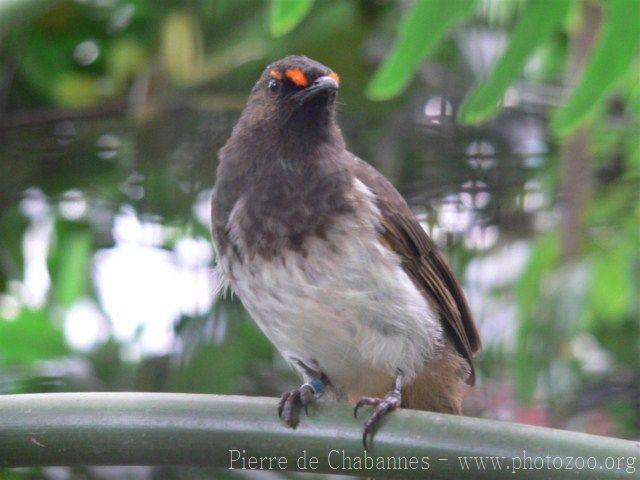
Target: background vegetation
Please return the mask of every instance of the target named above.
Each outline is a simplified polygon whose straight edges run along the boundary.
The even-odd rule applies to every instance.
[[[215,172],[216,151],[223,145],[253,83],[268,62],[290,53],[303,53],[333,67],[342,77],[340,121],[351,149],[388,175],[415,208],[432,236],[447,252],[468,293],[486,346],[479,359],[479,384],[468,397],[468,414],[630,438],[640,437],[639,183],[640,177],[640,9],[637,0],[419,0],[415,1],[313,0],[161,0],[0,0],[0,393],[94,390],[172,391],[277,395],[298,381],[234,300],[213,299],[208,203]],[[130,470],[132,477],[190,475],[182,471]],[[99,478],[115,474],[111,470],[75,470],[75,474]],[[50,469],[24,474],[54,478],[73,474]],[[4,472],[0,479],[23,474]]]

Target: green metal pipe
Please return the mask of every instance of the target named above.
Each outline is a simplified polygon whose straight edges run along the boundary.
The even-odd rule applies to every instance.
[[[95,465],[175,465],[243,468],[259,466],[261,458],[263,468],[370,476],[442,479],[503,478],[534,479],[552,479],[578,476],[585,479],[640,478],[640,443],[570,432],[495,421],[407,410],[393,412],[383,422],[368,453],[363,453],[361,435],[363,418],[355,420],[349,405],[323,403],[310,409],[308,418],[303,413],[297,430],[287,429],[277,417],[275,399],[232,396],[144,393],[69,393],[0,396],[0,467]]]

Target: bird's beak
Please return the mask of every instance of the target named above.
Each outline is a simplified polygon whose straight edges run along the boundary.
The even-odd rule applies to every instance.
[[[338,81],[333,76],[325,75],[317,78],[309,88],[315,91],[336,91],[339,87]]]
[[[302,104],[304,103],[312,98],[314,98],[323,93],[332,93],[337,92],[339,85],[338,80],[332,75],[325,75],[317,78],[313,83],[303,90],[298,93],[298,98]]]

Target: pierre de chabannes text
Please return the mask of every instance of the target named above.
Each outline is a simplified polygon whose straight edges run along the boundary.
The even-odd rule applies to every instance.
[[[464,456],[453,458],[434,458],[426,456],[375,456],[365,451],[357,456],[348,455],[344,450],[332,449],[326,455],[324,461],[330,470],[340,471],[351,470],[359,471],[412,470],[428,470],[436,463],[453,461],[460,470],[484,471],[495,470],[515,472],[530,470],[616,470],[623,473],[632,474],[636,472],[636,457],[618,457],[612,456],[600,459],[592,456],[587,457],[553,456],[531,456],[524,449],[521,456],[512,457]],[[317,471],[321,465],[320,458],[309,454],[304,449],[297,458],[290,459],[283,456],[254,456],[241,449],[229,449],[228,469],[257,470],[279,470],[296,469],[302,471]]]

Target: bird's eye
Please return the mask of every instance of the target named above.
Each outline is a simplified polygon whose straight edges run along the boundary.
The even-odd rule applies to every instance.
[[[272,93],[277,93],[279,89],[279,82],[275,79],[271,79],[268,84],[269,91]]]

